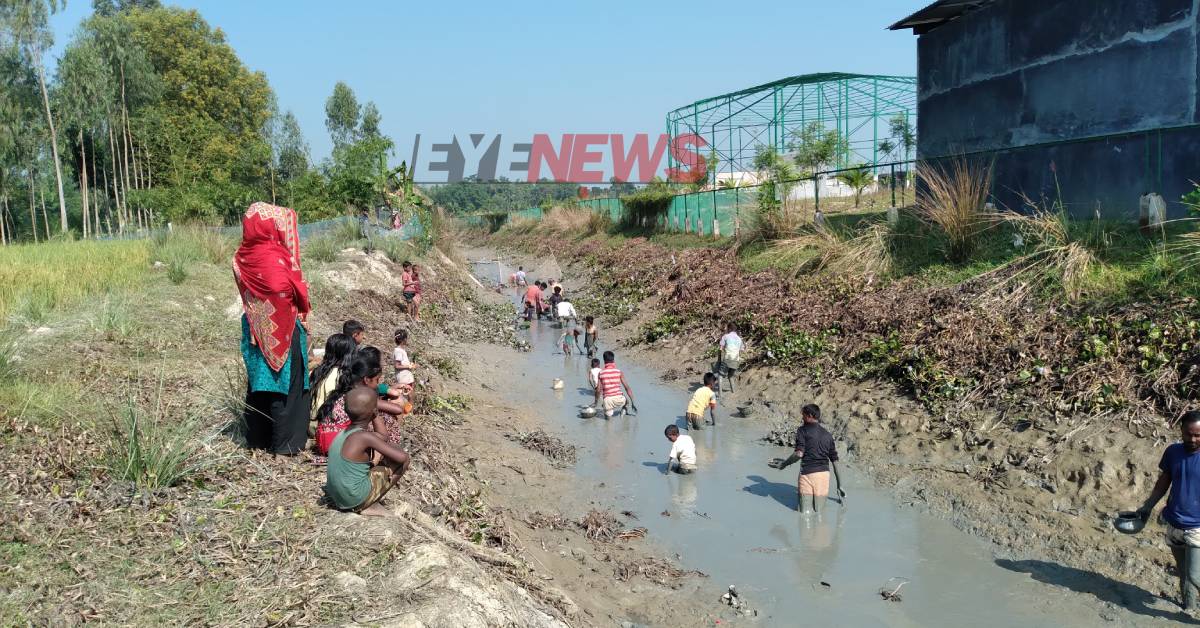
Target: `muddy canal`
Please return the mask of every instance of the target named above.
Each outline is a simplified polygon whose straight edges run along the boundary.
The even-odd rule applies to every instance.
[[[1088,590],[1088,578],[1078,578],[1074,589],[1041,583],[1031,572],[1045,580],[1046,564],[995,557],[992,546],[912,507],[901,505],[856,470],[853,458],[842,465],[847,499],[843,506],[831,500],[821,515],[797,513],[795,481],[798,465],[782,472],[768,467],[765,462],[788,451],[759,441],[766,428],[754,421],[730,416],[735,396],[725,394],[716,426],[690,432],[697,443],[699,472],[688,477],[663,472],[670,446],[662,431],[670,422],[688,430],[682,414],[691,391],[662,383],[653,372],[621,358],[620,347],[612,347],[633,390],[640,411],[633,417],[580,419],[579,409],[591,403],[587,358],[556,352],[560,328],[543,320],[523,331],[534,350],[513,355],[511,385],[496,387],[508,399],[541,408],[551,429],[582,449],[576,467],[581,491],[594,493],[615,511],[632,510],[652,541],[676,556],[683,567],[708,573],[713,599],[696,602],[713,605],[724,588],[733,583],[764,625],[800,625],[826,621],[845,626],[1015,626],[1176,625],[1174,609],[1162,601],[1114,599],[1111,594]],[[901,584],[899,602],[883,601],[879,590]],[[566,385],[561,391],[550,388],[553,378],[562,378]],[[479,277],[494,282],[494,273],[483,267]],[[1072,573],[1066,569],[1058,583],[1070,582]]]

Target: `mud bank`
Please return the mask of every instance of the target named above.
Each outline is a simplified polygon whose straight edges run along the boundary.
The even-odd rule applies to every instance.
[[[507,363],[524,355],[514,330],[511,306],[507,298],[477,285],[463,274],[461,264],[436,255],[424,269],[431,307],[421,325],[407,322],[399,294],[388,289],[387,273],[400,273],[397,266],[378,255],[346,250],[328,269],[324,279],[354,288],[333,290],[311,320],[314,339],[334,332],[346,318],[356,318],[368,328],[366,342],[388,350],[393,328],[406,327],[411,333],[410,354],[423,371],[425,399],[463,400],[468,410],[409,418],[414,469],[384,501],[400,515],[394,519],[377,520],[350,515],[332,514],[379,537],[403,539],[404,551],[384,579],[366,582],[372,591],[385,591],[391,603],[359,620],[364,625],[427,626],[621,626],[710,625],[723,618],[716,604],[693,605],[680,609],[673,599],[716,598],[700,591],[701,582],[674,568],[678,561],[647,538],[592,538],[580,522],[592,511],[615,514],[620,528],[637,527],[634,520],[610,510],[615,501],[601,489],[582,491],[572,465],[528,449],[519,436],[543,430],[562,435],[538,410],[507,400],[496,391],[515,386]],[[360,578],[351,570],[339,575],[339,586],[351,591]]]
[[[841,380],[828,376],[819,380],[778,368],[749,369],[739,381],[738,393],[726,396],[725,414],[747,415],[734,419],[756,426],[764,436],[780,424],[788,424],[796,407],[810,401],[823,405],[831,428],[844,439],[857,468],[890,493],[900,505],[913,505],[941,517],[960,529],[993,542],[993,563],[1022,577],[1023,581],[1040,583],[1043,591],[1032,595],[1053,597],[1065,594],[1072,602],[1087,605],[1091,619],[1131,625],[1186,620],[1164,596],[1173,600],[1173,576],[1167,570],[1169,555],[1155,525],[1135,538],[1118,535],[1109,524],[1112,511],[1137,503],[1148,489],[1163,441],[1137,436],[1115,421],[1067,425],[1034,407],[1018,415],[965,411],[932,415],[920,404],[905,398],[892,384]],[[640,342],[645,324],[659,317],[665,294],[648,295],[633,318],[616,327],[604,329],[607,343],[619,345],[622,357],[650,366],[667,383],[687,389],[708,368],[708,359],[701,359],[716,337],[716,331],[693,331],[669,336],[649,345]],[[577,294],[586,292],[591,269],[583,261],[561,262],[566,272],[536,273],[539,259],[515,254],[536,276],[566,276],[566,285]]]

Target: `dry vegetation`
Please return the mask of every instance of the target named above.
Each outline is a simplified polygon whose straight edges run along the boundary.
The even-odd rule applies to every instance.
[[[761,233],[748,228],[732,243],[655,234],[642,237],[608,234],[586,237],[569,251],[591,273],[590,292],[604,299],[576,298],[583,308],[619,323],[643,306],[655,307],[659,317],[645,324],[642,338],[650,342],[671,334],[693,335],[702,344],[714,339],[725,322],[738,322],[754,348],[752,362],[798,367],[811,377],[889,378],[932,408],[1036,403],[1055,416],[1083,417],[1120,412],[1130,423],[1160,430],[1190,405],[1200,391],[1200,331],[1196,324],[1200,278],[1194,269],[1196,237],[1185,223],[1166,232],[1167,246],[1130,225],[1069,219],[1061,206],[1031,207],[1028,213],[997,212],[986,206],[992,173],[986,165],[959,160],[941,168],[921,167],[921,176],[931,192],[893,224],[871,214],[830,217],[825,225],[800,227],[784,238],[765,242]],[[527,226],[520,232],[501,230],[493,241],[543,253],[542,233]]]
[[[435,534],[413,521],[383,522],[339,514],[322,502],[323,469],[299,462],[248,452],[238,446],[243,388],[236,322],[225,311],[237,302],[227,265],[235,243],[208,231],[177,229],[174,235],[144,242],[70,243],[0,249],[15,268],[36,267],[57,250],[80,264],[74,273],[42,274],[40,283],[16,282],[21,289],[0,337],[0,494],[0,615],[13,624],[72,624],[84,621],[180,625],[323,625],[382,615],[405,601],[388,597],[348,595],[332,580],[336,573],[349,570],[377,587],[414,534]],[[433,388],[407,424],[407,446],[415,462],[402,487],[387,498],[394,505],[404,501],[448,528],[474,551],[503,550],[512,543],[499,512],[488,506],[475,470],[445,445],[445,432],[455,427],[467,403],[440,388],[453,362],[417,341],[412,350],[428,358]],[[348,297],[320,280],[307,260],[314,298],[325,304],[310,321],[318,328],[332,329],[347,312],[341,306],[381,311],[367,325],[389,330],[396,304],[370,292]],[[447,317],[445,313],[463,308],[461,288],[448,278],[428,286],[428,315],[464,336],[496,336],[482,322],[470,333],[462,316]],[[484,558],[552,604],[559,598],[543,584],[525,582],[527,569],[498,552]],[[471,309],[485,319],[489,310],[474,303]],[[32,312],[21,300],[46,304]],[[175,260],[183,274],[171,272]]]

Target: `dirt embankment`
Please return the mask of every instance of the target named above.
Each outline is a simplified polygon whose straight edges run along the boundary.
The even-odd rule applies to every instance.
[[[424,268],[427,304],[423,325],[407,322],[398,292],[375,290],[387,283],[372,277],[380,269],[400,271],[377,254],[366,264],[360,251],[347,251],[323,273],[326,279],[361,288],[340,292],[315,313],[314,339],[333,333],[344,319],[355,318],[367,326],[367,342],[388,349],[393,328],[410,329],[410,352],[424,386],[424,400],[407,426],[415,466],[390,503],[400,505],[400,521],[419,520],[402,525],[419,531],[413,544],[437,527],[448,531],[405,549],[405,558],[387,578],[408,597],[390,616],[433,626],[553,625],[560,620],[571,625],[699,625],[721,615],[719,607],[671,612],[673,596],[698,596],[701,583],[660,555],[636,524],[636,513],[610,513],[599,490],[581,491],[571,469],[575,450],[551,433],[537,409],[500,404],[493,391],[511,383],[505,374],[506,355],[524,349],[515,335],[514,312],[507,298],[483,288],[464,274],[465,265],[435,253]],[[398,523],[364,521],[386,529]],[[438,586],[433,589],[420,583],[428,579]]]
[[[796,282],[771,271],[743,273],[733,252],[726,249],[671,250],[637,238],[614,247],[600,239],[587,239],[554,251],[571,281],[581,313],[603,313],[608,342],[615,336],[639,361],[659,368],[665,380],[697,381],[711,366],[723,322],[738,322],[749,341],[749,357],[735,395],[743,419],[762,423],[764,437],[785,445],[802,403],[817,402],[860,466],[894,490],[898,500],[925,505],[962,529],[995,541],[1009,555],[1030,558],[1034,577],[1070,586],[1073,581],[1118,604],[1136,604],[1150,592],[1174,599],[1176,586],[1168,571],[1170,556],[1151,525],[1139,538],[1118,535],[1110,524],[1115,511],[1139,506],[1153,485],[1162,448],[1176,437],[1163,412],[1176,413],[1190,400],[1196,349],[1188,343],[1193,326],[1181,316],[1196,304],[1184,303],[1093,312],[1043,304],[1028,294],[1000,295],[982,285],[932,287],[906,282],[882,286],[870,282],[830,279]],[[548,253],[534,238],[494,238],[494,245],[523,251],[533,258]],[[1177,352],[1160,353],[1163,333]]]

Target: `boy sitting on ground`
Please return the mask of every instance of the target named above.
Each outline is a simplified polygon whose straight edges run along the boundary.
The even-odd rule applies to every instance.
[[[352,338],[356,346],[361,346],[365,338],[365,327],[355,319],[351,319],[344,322],[342,332],[346,336]]]
[[[696,390],[689,403],[686,412],[686,418],[691,429],[702,429],[702,419],[706,408],[710,411],[711,424],[715,426],[715,410],[716,406],[715,395],[715,388],[717,384],[716,376],[709,371],[703,375],[703,385]]]
[[[381,435],[363,429],[375,418],[378,399],[376,392],[360,385],[346,394],[345,407],[351,421],[350,427],[337,436],[330,447],[327,466],[327,480],[325,491],[330,501],[340,510],[353,512],[368,516],[384,516],[389,513],[378,502],[402,477],[410,465],[410,457],[405,451],[389,443]],[[372,453],[382,455],[381,463],[371,466]]]
[[[672,424],[665,428],[664,433],[667,439],[672,442],[672,447],[667,464],[666,471],[670,472],[674,463],[676,472],[682,474],[689,474],[696,470],[696,448],[693,439],[688,435],[681,435],[679,429],[676,425]]]

